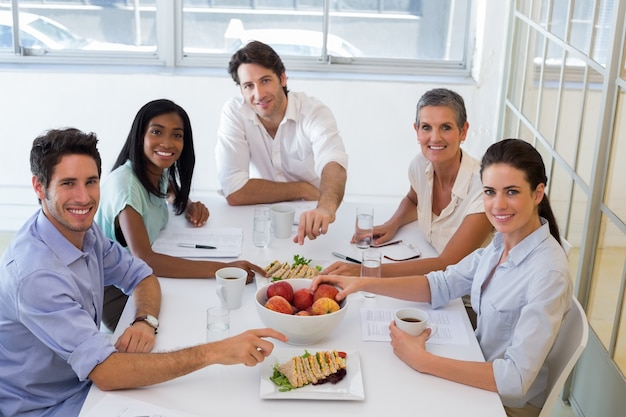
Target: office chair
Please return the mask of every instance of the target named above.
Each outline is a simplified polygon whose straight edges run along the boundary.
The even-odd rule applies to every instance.
[[[564,320],[551,350],[546,359],[549,371],[548,380],[548,395],[541,412],[538,417],[549,417],[566,381],[578,359],[582,353],[587,343],[589,330],[585,312],[579,302],[574,298],[570,309],[565,316]]]

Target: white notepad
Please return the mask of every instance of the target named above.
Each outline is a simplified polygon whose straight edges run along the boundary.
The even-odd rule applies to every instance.
[[[156,252],[178,257],[189,258],[218,258],[239,257],[242,251],[243,235],[243,230],[240,228],[214,228],[216,229],[196,230],[184,232],[163,231],[151,247]],[[180,247],[181,244],[194,246],[192,245],[212,246],[217,249],[208,249],[189,247]]]

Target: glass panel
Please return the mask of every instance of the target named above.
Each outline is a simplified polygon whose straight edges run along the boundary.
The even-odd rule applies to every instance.
[[[61,1],[46,1],[20,0],[20,43],[22,47],[31,49],[32,54],[62,51],[117,52],[121,51],[142,52],[152,52],[156,51],[155,18],[154,1],[142,1],[139,9],[139,2],[115,1],[97,2],[99,7],[87,7],[84,1],[69,0]],[[4,8],[0,12],[0,43],[3,48],[13,27],[11,12]],[[0,5],[10,4],[10,1],[2,0]],[[32,3],[37,4],[36,8],[27,6]]]
[[[569,40],[570,44],[581,51],[585,54],[589,54],[591,42],[591,38],[593,26],[594,7],[594,2],[589,0],[573,0],[573,18],[571,22],[570,36]]]
[[[626,374],[626,303],[622,307],[620,320],[617,335],[615,351],[613,358],[616,363],[622,374]],[[623,269],[625,269],[622,273],[622,280],[626,279],[623,275],[626,275],[626,262]]]
[[[536,22],[539,22],[545,29],[546,25],[544,20],[540,17],[545,14],[545,8],[549,2],[549,0],[530,0],[532,10],[531,11],[531,19]]]
[[[13,36],[12,31],[13,25],[11,20],[12,12],[12,7],[10,3],[8,3],[6,8],[0,8],[0,52],[8,52],[13,50]],[[5,6],[1,1],[0,5]]]
[[[626,193],[624,193],[624,178],[626,178],[626,147],[626,116],[626,92],[620,88],[618,97],[617,106],[614,119],[614,132],[610,151],[609,168],[607,176],[607,183],[605,191],[604,202],[607,207],[619,217],[622,221],[626,222]]]
[[[388,11],[376,4],[385,2],[344,1],[335,3],[342,6],[342,13],[330,12],[330,33],[350,41],[358,47],[361,52],[361,56],[374,58],[427,59],[457,59],[461,56],[451,58],[446,52],[446,41],[451,40],[449,26],[454,18],[454,14],[460,10],[451,10],[449,2],[426,0],[419,2],[406,3],[400,9]],[[436,33],[425,33],[432,30],[432,24],[440,30]],[[344,56],[333,52],[329,46],[329,55]],[[461,7],[467,2],[463,1]]]
[[[573,169],[577,159],[579,133],[581,128],[581,121],[582,109],[585,97],[584,84],[580,75],[581,69],[566,65],[565,69],[564,80],[572,80],[563,84],[561,94],[561,104],[557,121],[557,137],[555,143],[555,147],[557,151],[567,162]],[[578,81],[573,81],[578,77]]]
[[[623,60],[621,68],[621,78],[624,80],[626,80],[626,42],[624,42],[624,50],[622,54]]]
[[[553,0],[552,5],[552,15],[550,20],[549,31],[561,39],[565,39],[566,28],[569,17],[568,16],[568,6],[569,0]],[[547,6],[544,11],[544,13],[547,12]],[[548,17],[544,15],[544,19]]]
[[[558,120],[559,108],[559,99],[560,87],[559,78],[563,63],[563,59],[548,59],[544,66],[543,87],[541,93],[540,112],[538,122],[538,130],[547,141],[554,146],[555,125]],[[563,53],[563,49],[552,42],[548,42],[548,49],[551,53],[562,57]]]
[[[534,0],[519,0],[516,2],[516,10],[522,14],[526,16],[530,16],[530,12],[533,1]]]
[[[518,128],[519,120],[516,116],[508,107],[505,111],[504,119],[505,118],[503,129],[502,138],[518,138]]]
[[[590,184],[591,175],[593,167],[593,160],[595,153],[595,149],[597,142],[598,128],[601,117],[600,113],[602,97],[602,75],[588,67],[588,78],[589,82],[586,94],[584,106],[581,133],[579,139],[580,144],[577,164],[575,168],[577,172],[586,184]]]
[[[516,108],[520,108],[523,92],[525,72],[523,68],[528,67],[526,71],[532,74],[532,61],[528,62],[524,61],[528,55],[528,36],[529,26],[520,20],[516,20],[512,49],[518,52],[511,57],[512,60],[510,73],[508,98]]]
[[[531,128],[526,125],[527,124],[521,123],[520,126],[519,133],[517,137],[518,138],[526,141],[530,143],[534,144],[534,134]]]
[[[610,40],[612,19],[614,3],[615,0],[599,0],[597,19],[594,28],[594,43],[591,55],[591,57],[601,65],[605,66],[610,50]]]
[[[540,78],[543,65],[543,60],[541,56],[543,49],[543,45],[545,37],[531,28],[529,33],[530,39],[530,45],[535,45],[535,53],[537,57],[533,59],[532,67],[532,71],[528,72],[525,81],[525,88],[521,110],[525,117],[532,123],[536,123],[538,102],[538,87],[537,82]]]
[[[597,246],[595,262],[590,291],[589,303],[587,310],[590,324],[606,349],[610,349],[612,330],[617,309],[618,293],[615,289],[620,288],[620,282],[626,257],[626,246],[624,242],[625,236],[604,214],[601,220],[601,229]]]
[[[354,1],[331,2],[327,53],[335,57],[346,57],[450,60],[463,61],[465,56],[465,38],[469,9],[469,0],[444,1],[436,0]],[[183,48],[185,53],[220,53],[231,54],[244,44],[253,39],[271,44],[281,56],[296,56],[321,57],[323,44],[323,0],[293,1],[274,0],[238,2],[235,11],[229,1],[199,2],[192,0],[183,0]]]
[[[237,5],[248,10],[232,10],[230,2],[218,3],[192,8],[183,8],[183,40],[185,53],[225,53],[230,55],[251,40],[257,40],[271,45],[281,57],[288,56],[299,56],[318,57],[322,56],[323,36],[323,1],[317,0],[314,8],[306,7],[308,13],[299,13],[297,2],[242,2]],[[356,48],[342,39],[336,39],[335,44],[329,39],[329,53],[334,52],[340,56],[351,56],[360,55]],[[185,7],[189,0],[183,2]],[[334,48],[331,52],[331,43]]]

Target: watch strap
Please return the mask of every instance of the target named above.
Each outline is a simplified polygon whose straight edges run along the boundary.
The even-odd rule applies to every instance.
[[[142,321],[144,322],[153,328],[155,332],[156,335],[157,333],[157,328],[152,325],[148,319],[148,315],[143,315],[136,317],[130,325],[132,326],[133,325],[138,322]]]

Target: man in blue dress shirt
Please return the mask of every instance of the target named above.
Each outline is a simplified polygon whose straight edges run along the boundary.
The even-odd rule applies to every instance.
[[[104,390],[139,387],[166,381],[215,363],[256,365],[272,352],[273,344],[262,338],[269,337],[286,340],[284,335],[269,329],[251,330],[223,341],[158,355],[148,353],[154,346],[161,296],[158,280],[147,265],[107,238],[92,221],[99,205],[101,165],[95,134],[86,134],[76,129],[50,130],[35,140],[30,155],[33,188],[42,206],[17,233],[5,253],[0,266],[0,416],[78,416],[92,382]],[[137,317],[113,345],[109,335],[99,332],[103,305],[103,290],[105,285],[115,285],[133,296]]]

